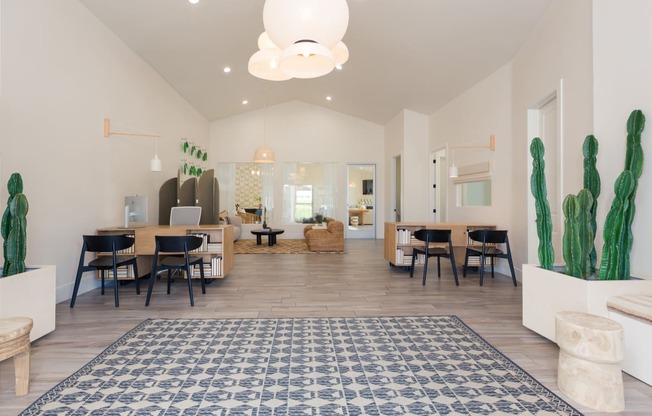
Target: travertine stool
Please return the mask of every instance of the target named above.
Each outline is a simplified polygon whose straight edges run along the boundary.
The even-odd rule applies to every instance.
[[[30,366],[30,354],[31,350],[30,337],[30,332],[33,326],[33,321],[31,318],[19,317],[12,318],[0,319],[0,362],[13,356],[14,360],[16,387],[16,395],[21,396],[26,395],[29,390]]]
[[[623,329],[620,324],[607,318],[579,312],[558,312],[556,316],[556,339],[560,349],[558,369],[558,384],[559,390],[569,397],[581,404],[600,411],[617,412],[624,410],[624,390],[620,363],[623,359]]]

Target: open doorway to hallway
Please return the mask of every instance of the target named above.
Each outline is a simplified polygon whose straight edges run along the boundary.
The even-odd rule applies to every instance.
[[[375,238],[376,217],[375,188],[375,165],[371,164],[348,164],[347,177],[348,190],[347,199],[348,215],[347,238]]]

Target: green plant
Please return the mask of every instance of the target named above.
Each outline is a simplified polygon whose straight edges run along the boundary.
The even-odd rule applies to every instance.
[[[4,260],[3,275],[8,276],[24,272],[25,268],[26,246],[26,215],[29,208],[27,199],[23,193],[23,182],[20,173],[13,173],[8,182],[9,197],[7,202],[7,206],[2,217],[1,232],[4,241],[3,248]]]
[[[585,138],[583,145],[583,153],[584,159],[583,163],[584,169],[583,184],[584,188],[589,190],[593,198],[593,203],[590,212],[590,225],[593,235],[591,243],[591,249],[589,257],[590,267],[589,273],[594,274],[596,270],[597,258],[597,254],[595,246],[595,238],[597,231],[597,216],[598,198],[601,192],[601,182],[599,173],[596,166],[598,149],[598,141],[592,134]]]
[[[630,204],[630,197],[635,187],[635,181],[634,174],[628,170],[624,170],[616,181],[614,188],[615,196],[606,219],[603,236],[605,241],[603,247],[599,273],[599,280],[612,280],[629,279],[629,274],[623,274],[625,269],[623,252],[626,248],[627,242],[626,224],[628,211],[633,208]]]
[[[570,194],[564,199],[562,208],[565,216],[565,223],[562,250],[566,266],[565,270],[566,274],[577,277],[586,278],[591,274],[590,261],[590,255],[594,239],[594,235],[590,225],[591,209],[594,203],[591,193],[588,189],[582,189],[577,196]]]
[[[643,163],[643,153],[641,143],[641,134],[644,128],[645,118],[641,110],[633,110],[627,121],[627,146],[624,170],[617,179],[614,186],[615,196],[606,219],[603,233],[604,243],[598,275],[599,280],[624,280],[630,278],[630,255],[633,242],[632,225],[636,209],[635,202],[638,180],[642,173]],[[596,230],[597,197],[600,193],[600,178],[595,166],[598,147],[597,140],[592,136],[587,136],[583,145],[584,163],[584,189],[576,197],[569,195],[564,201],[563,209],[566,216],[563,249],[567,273],[579,277],[585,277],[595,272],[596,260],[594,241]],[[549,264],[542,259],[541,248],[548,243],[546,234],[542,235],[540,213],[547,205],[543,157],[544,152],[543,144],[539,138],[534,138],[530,147],[533,158],[533,171],[531,179],[531,189],[537,203],[537,229],[539,237],[539,256],[542,267],[550,269]],[[542,198],[544,203],[539,203]]]
[[[539,241],[538,256],[542,267],[546,269],[552,270],[554,261],[554,251],[552,241],[552,223],[549,204],[547,198],[544,155],[545,151],[544,145],[540,138],[533,138],[530,148],[530,152],[533,158],[533,167],[530,184],[531,184],[531,191],[535,199],[537,233]]]

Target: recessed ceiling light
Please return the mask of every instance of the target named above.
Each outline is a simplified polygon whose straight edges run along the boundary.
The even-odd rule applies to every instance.
[[[327,96],[326,99],[327,101],[331,101],[332,99],[332,97],[331,96]]]
[[[243,105],[247,105],[248,104],[248,100],[243,100],[242,103]]]
[[[197,4],[199,1],[200,0],[187,0],[192,4]]]
[[[231,68],[227,66],[228,67],[224,67],[223,71],[225,72],[223,73],[229,73],[231,72]]]

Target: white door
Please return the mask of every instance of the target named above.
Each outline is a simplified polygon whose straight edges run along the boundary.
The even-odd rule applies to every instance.
[[[347,174],[348,192],[347,197],[348,221],[346,229],[347,238],[375,238],[376,220],[376,214],[377,210],[375,196],[375,165],[371,164],[348,164]]]
[[[562,245],[563,224],[562,219],[562,159],[562,146],[560,134],[560,127],[558,121],[558,104],[556,94],[552,99],[548,100],[538,109],[531,111],[531,117],[529,123],[530,141],[535,137],[540,137],[545,147],[545,152],[544,156],[547,193],[553,229],[552,234],[552,239],[556,263],[563,262]],[[534,210],[534,201],[529,188],[529,179],[528,182],[528,191],[530,198],[529,221],[529,248],[528,263],[538,263],[538,239],[536,233],[536,216]],[[529,171],[531,175],[531,156],[529,156]]]
[[[432,218],[434,222],[445,222],[447,219],[447,203],[448,183],[447,166],[446,149],[441,149],[431,154],[431,162],[430,177],[432,178],[430,203],[430,207],[432,214]]]

